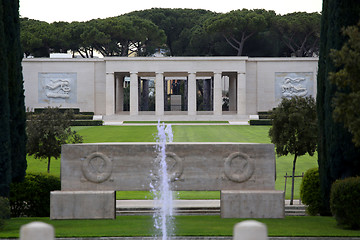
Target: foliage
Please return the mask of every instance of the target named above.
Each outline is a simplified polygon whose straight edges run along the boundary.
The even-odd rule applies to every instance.
[[[23,84],[22,68],[21,61],[22,63],[23,54],[21,50],[20,37],[20,23],[18,9],[19,11],[19,1],[3,1],[8,4],[3,5],[5,6],[7,19],[4,23],[8,31],[7,36],[8,66],[9,88],[10,125],[11,151],[11,165],[12,173],[11,171],[12,181],[21,181],[24,179],[26,168],[26,136],[25,127],[26,123],[24,87]]]
[[[278,33],[286,47],[290,49],[293,56],[300,57],[310,57],[318,53],[318,44],[320,37],[320,25],[321,15],[318,13],[295,12],[280,16],[276,16],[273,27],[272,27],[274,31]]]
[[[335,180],[358,175],[360,172],[360,148],[356,149],[352,141],[352,136],[343,125],[334,121],[333,116],[333,106],[334,98],[339,90],[337,86],[329,81],[329,72],[336,72],[338,69],[334,64],[330,56],[331,49],[341,49],[346,39],[346,37],[340,32],[344,27],[355,25],[359,21],[360,1],[345,0],[341,1],[337,0],[323,0],[323,7],[321,25],[320,46],[317,81],[317,106],[319,133],[318,154],[319,170],[322,199],[321,215],[331,215],[329,202],[331,185]]]
[[[0,196],[8,196],[9,190],[9,185],[11,181],[11,153],[10,132],[9,128],[10,124],[9,117],[10,119],[10,114],[8,86],[9,80],[7,71],[0,71],[0,133],[1,131],[0,138]],[[0,1],[0,65],[2,69],[7,69],[8,62],[7,59],[7,54],[5,37],[6,37],[5,31],[4,20],[3,22],[4,14],[3,1]]]
[[[65,113],[61,113],[58,108],[51,108],[49,107],[41,113],[37,115],[32,115],[30,121],[28,121],[27,130],[28,139],[27,146],[27,151],[29,155],[33,155],[39,159],[48,159],[48,173],[50,169],[50,163],[51,157],[58,158],[61,153],[61,145],[68,143],[82,143],[82,137],[75,132],[71,130],[70,126],[72,117],[72,111],[66,111]]]
[[[101,120],[74,120],[76,121],[71,121],[70,125],[73,126],[99,126],[103,125],[103,121]]]
[[[338,224],[344,226],[349,227],[352,229],[360,229],[360,177],[352,177],[342,180],[338,180],[333,183],[331,190],[330,201],[330,205],[332,213],[335,217]]]
[[[255,120],[257,119],[253,119],[249,121],[249,124],[252,125],[267,125],[271,126],[272,124],[272,120],[270,119],[261,119]]]
[[[237,10],[222,14],[201,9],[183,9],[154,8],[145,10],[131,12],[120,16],[103,19],[95,19],[85,22],[60,22],[48,23],[26,18],[21,19],[21,42],[26,56],[31,55],[37,57],[43,56],[48,57],[51,52],[65,52],[69,50],[86,58],[93,58],[96,50],[105,56],[126,56],[134,52],[139,56],[148,56],[158,51],[170,56],[223,56],[238,55],[240,48],[238,41],[242,38],[242,33],[246,32],[244,38],[251,37],[251,41],[242,42],[242,55],[255,56],[288,56],[289,52],[281,41],[282,35],[275,34],[273,26],[275,26],[275,19],[284,19],[281,25],[292,26],[290,34],[296,34],[296,44],[301,37],[306,36],[302,27],[297,31],[295,26],[317,26],[317,18],[305,17],[306,22],[301,22],[304,18],[281,16],[277,16],[273,11],[257,10]],[[312,40],[319,35],[319,28],[311,36],[306,39],[306,47],[314,44],[314,49],[318,49],[318,42]],[[224,29],[220,26],[225,21],[231,21],[225,24]],[[242,26],[240,30],[237,25]],[[291,20],[291,24],[286,22]],[[257,32],[252,34],[253,30]],[[226,33],[224,38],[225,28]]]
[[[10,218],[10,209],[9,200],[7,198],[1,197],[0,198],[0,230],[2,230],[5,223],[5,220]]]
[[[217,32],[222,34],[222,35],[230,46],[237,50],[237,56],[241,56],[242,54],[245,42],[256,33],[264,31],[270,23],[272,17],[276,15],[274,11],[266,11],[261,9],[251,10],[243,9],[241,10],[235,10],[228,13],[218,15],[213,18],[208,20],[206,24],[206,29],[210,32]]]
[[[0,130],[1,134],[0,139],[0,196],[7,196],[9,192],[9,185],[11,181],[21,181],[25,175],[26,165],[26,157],[25,144],[26,140],[25,129],[25,118],[24,95],[22,73],[21,63],[22,59],[22,53],[20,45],[20,36],[18,7],[18,1],[0,1],[0,64],[1,68],[0,79]]]
[[[156,8],[147,10],[131,12],[127,15],[134,16],[138,16],[138,17],[150,20],[166,33],[167,38],[166,43],[169,50],[169,54],[172,56],[189,55],[194,55],[193,50],[194,50],[192,45],[196,45],[201,42],[201,48],[204,49],[204,44],[206,49],[197,54],[202,55],[209,52],[206,47],[209,40],[212,40],[208,36],[204,37],[204,33],[201,24],[210,16],[216,15],[216,13],[200,9],[195,10],[191,9],[178,9]]]
[[[10,198],[11,215],[14,217],[26,216],[29,217],[48,217],[50,214],[50,191],[61,190],[61,185],[60,178],[47,174],[27,174],[23,182],[17,183],[11,183]]]
[[[300,193],[301,199],[304,204],[308,205],[307,210],[306,210],[309,215],[314,215],[312,216],[319,214],[320,210],[321,198],[320,191],[320,187],[319,172],[318,168],[312,168],[308,170],[307,170],[303,177],[300,189]]]
[[[349,38],[340,50],[332,50],[331,56],[336,67],[341,68],[336,72],[330,72],[329,79],[338,87],[334,100],[334,108],[333,115],[335,120],[344,124],[344,125],[352,135],[355,146],[360,147],[360,87],[359,81],[360,71],[360,21],[357,26],[349,26],[343,30],[344,35]]]
[[[271,118],[273,119],[272,126],[269,131],[269,135],[272,143],[274,143],[276,148],[276,152],[278,156],[284,156],[290,154],[294,154],[292,178],[292,195],[290,203],[291,205],[293,203],[294,181],[296,161],[298,156],[301,156],[307,153],[312,156],[316,150],[317,138],[317,130],[316,107],[314,99],[311,97],[300,98],[302,97],[293,97],[295,98],[288,99],[284,98],[277,108],[273,110]]]

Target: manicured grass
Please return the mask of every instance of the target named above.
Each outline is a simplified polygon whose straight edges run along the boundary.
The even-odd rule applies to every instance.
[[[250,126],[228,125],[173,125],[174,142],[242,142],[265,143],[271,143],[268,134],[270,126]],[[155,142],[154,137],[157,131],[156,126],[90,126],[83,127],[72,127],[84,137],[84,142],[88,143],[105,142]],[[285,174],[291,175],[292,171],[292,166],[293,156],[290,155],[282,157],[277,157],[276,163],[277,171],[276,190],[284,190]],[[299,157],[296,168],[296,175],[300,175],[310,168],[317,167],[317,153],[312,157],[307,155]],[[218,199],[220,195],[219,192],[183,192],[179,195],[181,199]],[[47,161],[40,161],[28,156],[28,172],[45,172],[47,168]],[[146,192],[124,192],[118,193],[118,199],[140,199],[149,198],[149,194]],[[51,168],[50,173],[60,177],[60,159],[56,160],[52,158]],[[299,199],[299,187],[301,182],[301,178],[295,178],[295,198]],[[291,179],[288,177],[286,194],[286,198],[290,199],[291,183]]]
[[[4,228],[0,233],[0,238],[12,238],[19,237],[19,230],[22,225],[35,221],[42,221],[53,225],[56,230],[56,237],[88,237],[145,236],[152,236],[154,233],[152,216],[119,216],[114,220],[49,220],[49,218],[16,218],[7,220]],[[296,237],[305,236],[309,237],[313,236],[322,237],[360,237],[360,231],[348,230],[337,228],[335,219],[331,217],[287,217],[284,219],[254,219],[266,224],[268,229],[268,236],[289,236]],[[178,236],[231,236],[235,224],[246,219],[223,219],[218,216],[175,216],[175,234]]]

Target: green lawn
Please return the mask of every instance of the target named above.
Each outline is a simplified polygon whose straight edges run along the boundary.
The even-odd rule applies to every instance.
[[[153,221],[151,216],[119,216],[114,220],[49,220],[49,218],[16,218],[6,221],[5,227],[0,233],[0,238],[14,238],[19,237],[19,230],[22,225],[35,221],[42,221],[53,225],[56,230],[56,237],[88,237],[145,236],[152,236],[154,232],[153,225]],[[333,237],[360,237],[360,231],[346,230],[337,227],[335,219],[331,217],[287,217],[284,219],[254,219],[266,224],[269,236],[289,236],[298,237],[302,236]],[[175,216],[175,234],[178,236],[231,236],[235,224],[246,219],[223,219],[218,216]]]
[[[173,125],[174,141],[177,142],[242,142],[265,143],[271,143],[268,134],[269,126],[250,126],[228,125]],[[154,137],[156,134],[156,126],[98,126],[94,127],[72,127],[83,136],[86,143],[105,142],[154,142]],[[277,157],[276,164],[277,170],[276,190],[284,190],[284,178],[285,174],[291,175],[293,156]],[[313,157],[306,155],[301,157],[297,160],[296,175],[300,175],[308,169],[313,167],[317,167],[317,153]],[[220,195],[218,192],[182,192],[178,195],[183,199],[200,199],[205,198],[214,199],[218,199]],[[38,160],[28,157],[28,172],[45,172],[47,168],[47,162]],[[147,192],[122,192],[117,195],[119,199],[143,199],[150,196]],[[50,172],[56,176],[60,176],[60,159],[56,160],[52,159],[51,168]],[[299,198],[299,188],[301,180],[297,177],[295,188],[295,198]],[[286,194],[286,198],[290,198],[291,180],[288,178]]]

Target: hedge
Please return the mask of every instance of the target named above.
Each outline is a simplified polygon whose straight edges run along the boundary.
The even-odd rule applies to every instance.
[[[71,121],[70,125],[73,126],[102,126],[103,122],[102,120],[74,120],[72,121]]]
[[[27,174],[23,182],[16,183],[12,183],[10,187],[10,199],[11,216],[16,217],[20,217],[24,216],[29,217],[46,217],[50,216],[50,191],[61,190],[61,185],[60,178],[47,174]]]
[[[249,121],[250,125],[272,125],[272,120],[270,119],[260,119],[258,120],[251,120]]]
[[[10,217],[10,209],[9,200],[7,199],[8,198],[0,197],[0,231],[3,227],[5,222],[5,219],[9,219]]]
[[[317,215],[320,211],[321,198],[320,187],[320,183],[319,172],[318,168],[311,168],[305,172],[300,188],[300,195],[303,203],[309,206],[307,208],[306,210],[309,215]]]
[[[338,180],[334,182],[331,189],[330,198],[330,206],[332,214],[335,216],[337,222],[339,226],[349,227],[352,229],[360,229],[360,177],[352,177],[342,180]]]

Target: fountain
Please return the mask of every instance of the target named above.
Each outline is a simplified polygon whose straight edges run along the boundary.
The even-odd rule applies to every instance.
[[[154,200],[156,203],[155,210],[153,216],[154,222],[154,226],[157,231],[157,234],[161,234],[163,240],[169,239],[167,237],[172,235],[173,227],[173,197],[170,184],[171,182],[168,172],[168,168],[166,160],[166,142],[170,143],[173,141],[173,137],[171,125],[160,124],[159,120],[157,127],[158,132],[155,138],[157,143],[155,147],[156,147],[157,156],[154,160],[154,165],[155,169],[151,171],[151,178],[154,180],[150,182],[150,188],[154,196]]]
[[[171,190],[176,191],[221,191],[220,208],[221,218],[284,218],[284,191],[275,191],[275,159],[274,144],[265,144],[220,142],[186,143],[178,142],[168,143],[172,141],[171,126],[159,125],[158,130],[157,143],[150,142],[140,143],[105,143],[71,144],[63,145],[61,159],[61,191],[51,192],[50,200],[51,204],[50,219],[112,219],[116,218],[115,191],[153,191],[160,207],[155,218],[155,226],[158,230],[158,236],[162,235],[163,239],[170,238],[172,229],[169,225],[172,219],[172,194],[170,190],[170,182],[172,183]],[[158,167],[149,175],[150,169],[154,169],[156,162]],[[170,166],[166,166],[165,157],[167,162],[171,162]]]

